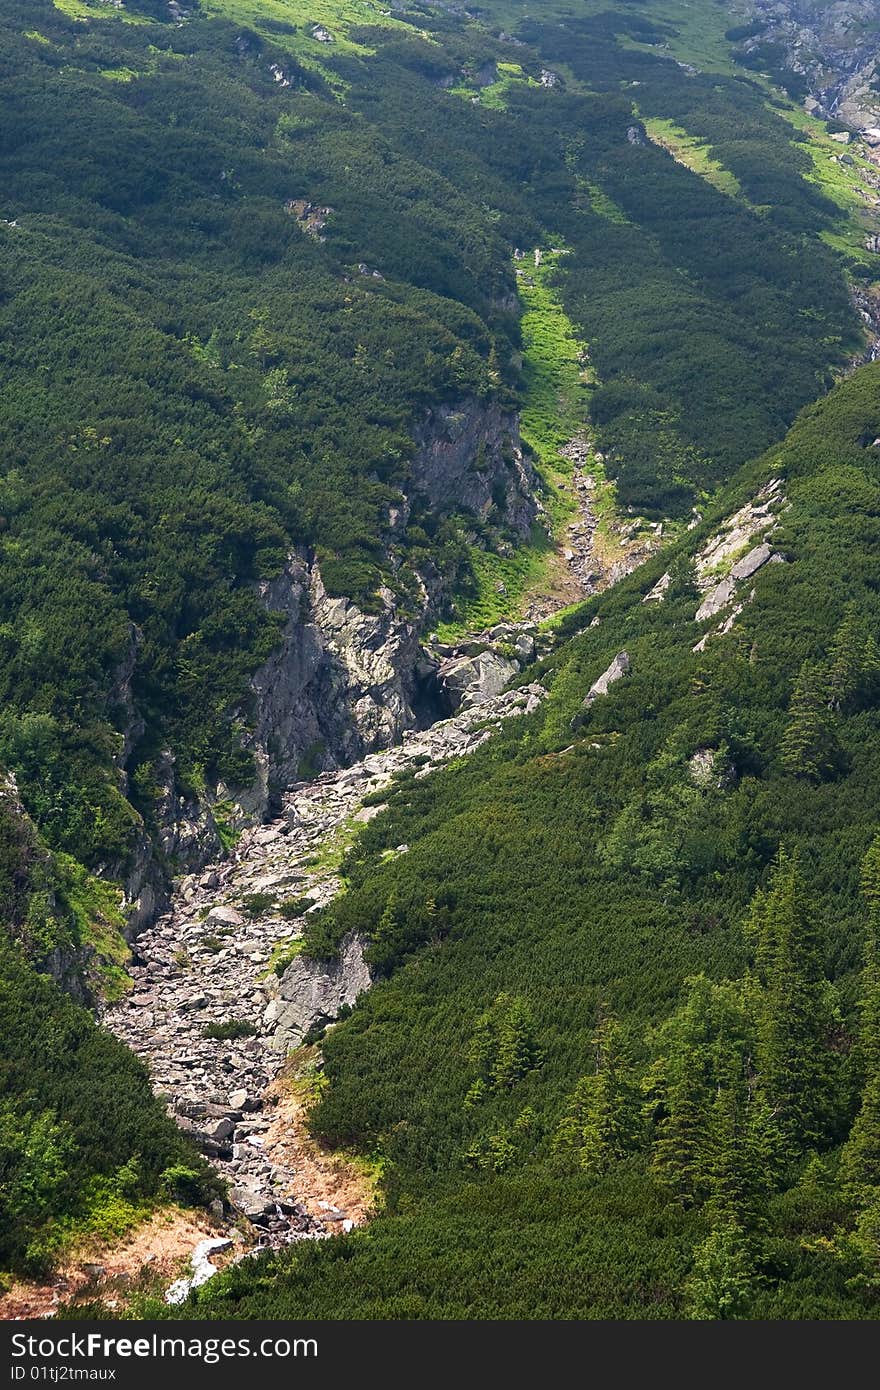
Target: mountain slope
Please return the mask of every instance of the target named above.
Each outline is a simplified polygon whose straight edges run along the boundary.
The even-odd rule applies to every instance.
[[[45,976],[87,1003],[125,992],[126,943],[167,903],[172,877],[228,853],[295,781],[338,768],[434,719],[445,697],[439,664],[420,640],[439,620],[513,612],[524,592],[498,593],[498,573],[541,574],[571,503],[572,479],[545,476],[519,433],[535,416],[535,375],[519,322],[523,304],[547,289],[583,410],[576,445],[638,535],[642,512],[688,547],[704,534],[684,527],[747,501],[776,469],[773,457],[716,503],[712,498],[865,348],[865,328],[849,297],[852,277],[869,289],[874,267],[849,182],[837,202],[822,195],[790,106],[765,82],[737,72],[716,13],[698,35],[682,7],[586,4],[578,16],[383,9],[365,0],[190,6],[139,0],[112,9],[94,0],[0,0],[0,215],[0,693],[0,758],[19,788],[5,825],[9,1013],[0,1027],[12,1172],[33,1132],[45,1188],[18,1237],[7,1218],[5,1260],[32,1263],[103,1201],[147,1205],[180,1184],[196,1198],[213,1192],[210,1177],[151,1100],[144,1072]],[[310,925],[319,958],[350,924],[374,932],[373,965],[389,978],[327,1043],[329,1090],[315,1118],[326,1138],[384,1151],[394,1207],[355,1250],[392,1251],[409,1208],[450,1252],[473,1189],[513,1210],[532,1181],[541,1213],[581,1201],[582,1177],[544,1163],[596,1022],[595,991],[618,978],[634,1067],[651,1058],[642,1027],[669,1010],[689,970],[735,975],[746,956],[735,927],[782,831],[745,790],[773,770],[771,747],[796,658],[826,643],[851,580],[823,558],[824,607],[806,594],[779,618],[785,636],[750,715],[733,717],[756,675],[734,634],[693,662],[689,576],[676,570],[662,605],[639,606],[636,592],[661,576],[657,566],[602,602],[602,622],[553,654],[553,701],[463,771],[403,785],[391,815],[365,834],[339,907]],[[546,1227],[533,1231],[531,1273],[441,1300],[442,1265],[411,1304],[399,1302],[392,1257],[378,1254],[379,1311],[551,1309],[585,1307],[573,1272],[544,1305]],[[634,1159],[622,1180],[621,1220],[639,1249],[656,1219],[676,1252],[653,1307],[679,1311],[681,1281],[706,1217],[671,1206]],[[522,1053],[523,1084],[491,1090],[493,1059],[447,1067],[475,1030]],[[737,790],[692,788],[681,760],[726,742],[741,774]],[[874,503],[868,453],[853,453],[853,468],[827,484],[829,514],[841,487],[867,530]],[[336,1246],[301,1255],[315,1309],[338,1305],[319,1280],[345,1278]],[[585,692],[625,645],[633,676],[581,719]],[[670,123],[711,153],[715,182],[653,137]],[[533,1027],[518,999],[536,970],[562,982]],[[615,1274],[588,1307],[644,1308],[645,1293]],[[877,428],[854,385],[820,409],[861,411],[860,432]],[[760,574],[759,593],[783,595],[795,555]],[[832,1134],[839,1139],[856,1105],[855,1069]],[[849,777],[844,749],[820,750],[823,771]],[[380,872],[376,854],[401,842],[413,852]],[[593,894],[621,939],[606,951]],[[824,481],[814,507],[816,545],[825,537]],[[706,41],[706,73],[677,56]],[[476,1279],[490,1238],[484,1222],[473,1246]],[[838,974],[857,967],[852,942],[831,963]],[[594,934],[573,964],[563,937]],[[424,1029],[432,1047],[415,1055],[409,1029]],[[411,1016],[410,976],[428,1011]],[[530,1177],[504,1173],[528,1152]],[[854,986],[841,1005],[850,1036]],[[116,1125],[109,1097],[127,1095]],[[362,1307],[346,1286],[338,1307]],[[489,931],[472,933],[474,904]]]
[[[784,442],[743,474],[722,506],[679,547],[663,603],[643,601],[661,572],[657,561],[567,621],[579,631],[537,669],[551,693],[541,707],[465,762],[419,782],[407,780],[361,837],[346,867],[351,888],[307,933],[307,951],[331,951],[334,938],[354,926],[366,932],[379,982],[324,1039],[327,1085],[312,1119],[317,1135],[382,1159],[387,1208],[364,1233],[243,1267],[216,1280],[198,1306],[213,1317],[718,1317],[699,1275],[713,1251],[742,1277],[733,1315],[759,1318],[871,1317],[877,1314],[870,1243],[859,1243],[859,1214],[871,1196],[842,1182],[840,1147],[857,1115],[868,1047],[856,1006],[869,902],[859,895],[861,866],[878,828],[874,791],[880,757],[876,648],[880,466],[880,367],[865,368],[804,414]],[[692,1119],[697,1137],[680,1132],[678,1157],[669,1157],[670,1125],[682,1123],[675,1091],[652,1100],[686,1037],[686,1054],[735,1046],[731,1009],[779,1022],[754,935],[792,910],[805,940],[814,940],[814,984],[803,986],[817,1017],[816,1060],[825,1080],[813,1086],[828,1107],[787,1140],[770,1179],[722,1149],[698,1159],[704,1142],[722,1143],[711,1108]],[[685,559],[704,552],[723,519],[780,478],[787,503],[768,534],[781,563],[765,564],[736,595],[741,601],[754,591],[726,635],[712,634],[731,607],[695,624],[698,600]],[[819,672],[820,687],[846,665],[848,693],[813,703],[805,695],[805,673]],[[594,679],[624,649],[631,673],[582,708]],[[705,1190],[683,1177],[682,1163],[709,1162]],[[582,1139],[570,1147],[573,1098],[580,1094]],[[725,1151],[735,1188],[718,1185],[716,1164]],[[622,1138],[626,1088],[633,1087],[632,1133]],[[384,852],[404,841],[410,850],[389,860]],[[729,1072],[717,1093],[735,1095]],[[759,1070],[748,1093],[761,1097]]]
[[[516,473],[519,354],[513,249],[560,236],[569,249],[559,288],[599,373],[592,414],[624,502],[659,516],[687,505],[775,437],[861,339],[840,264],[816,238],[839,214],[783,163],[794,156],[790,131],[746,85],[715,114],[722,123],[749,117],[750,154],[735,165],[751,197],[771,205],[766,217],[726,197],[643,138],[619,83],[629,83],[646,113],[722,102],[712,82],[690,78],[669,58],[629,48],[630,23],[579,22],[567,54],[580,79],[541,88],[539,57],[462,18],[439,15],[356,32],[357,48],[314,43],[301,62],[300,33],[195,13],[178,25],[151,9],[72,19],[44,0],[4,3],[4,391],[3,726],[0,748],[49,844],[124,881],[142,917],[161,888],[164,855],[172,868],[216,852],[282,775],[272,751],[285,737],[253,695],[252,678],[279,643],[283,622],[271,584],[292,552],[315,567],[327,592],[420,629],[471,583],[467,548],[521,545],[530,525]],[[420,484],[416,453],[426,431],[479,482],[439,498]],[[516,57],[521,77],[486,109],[444,85]],[[344,759],[341,740],[316,717],[298,761],[328,766]],[[461,454],[435,409],[440,404],[472,421]],[[524,33],[553,59],[562,31],[533,29]],[[775,149],[774,188],[748,183]],[[334,718],[345,724],[357,697],[341,692]],[[328,705],[322,692],[305,692],[313,714]]]

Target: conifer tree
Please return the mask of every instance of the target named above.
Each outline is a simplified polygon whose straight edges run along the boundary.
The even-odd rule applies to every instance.
[[[845,712],[854,708],[873,695],[880,672],[877,643],[866,622],[855,604],[848,604],[842,623],[836,633],[830,648],[827,682],[827,701],[829,709]]]
[[[476,1105],[490,1091],[509,1089],[525,1074],[541,1065],[542,1055],[534,1037],[534,1026],[530,1011],[522,999],[503,993],[497,996],[491,1007],[478,1018],[470,1049],[470,1057],[478,1074],[468,1093],[465,1104]]]
[[[509,1089],[525,1074],[540,1065],[540,1055],[534,1039],[533,1020],[526,1004],[520,998],[513,998],[500,1018],[497,1031],[497,1043],[490,1073],[492,1083],[496,1089]]]
[[[657,1130],[651,1164],[657,1176],[675,1190],[684,1202],[703,1202],[715,1197],[723,1208],[736,1207],[748,1183],[747,1174],[755,1165],[744,1158],[752,1097],[748,1062],[754,1045],[751,1022],[739,988],[731,983],[715,984],[702,975],[688,982],[688,994],[682,1006],[665,1024],[660,1036],[663,1053],[646,1080]]]
[[[880,1189],[880,835],[877,835],[863,862],[862,890],[868,904],[868,929],[865,947],[862,981],[860,1048],[865,1068],[865,1078],[861,1108],[842,1152],[841,1171],[845,1183],[865,1200]]]
[[[753,981],[757,1016],[757,1068],[761,1093],[774,1112],[781,1133],[794,1151],[821,1138],[821,1121],[828,1104],[831,1055],[826,1046],[828,1020],[818,927],[796,861],[781,852],[775,864],[768,892],[757,894],[745,929],[754,951]]]
[[[755,1262],[750,1243],[743,1229],[733,1220],[726,1220],[715,1225],[707,1238],[696,1248],[693,1269],[684,1287],[686,1316],[694,1320],[722,1320],[744,1315],[750,1297],[757,1284]]]
[[[605,1172],[636,1146],[640,1129],[638,1093],[634,1081],[632,1066],[623,1042],[620,1026],[612,1016],[605,1016],[601,1020],[592,1038],[595,1055],[594,1070],[580,1079],[557,1131],[554,1146],[557,1152],[573,1152],[582,1171],[595,1175]]]
[[[780,742],[780,760],[785,770],[793,775],[819,781],[833,773],[841,763],[841,748],[828,711],[828,683],[826,674],[819,663],[807,661],[802,666],[792,696],[787,723]]]

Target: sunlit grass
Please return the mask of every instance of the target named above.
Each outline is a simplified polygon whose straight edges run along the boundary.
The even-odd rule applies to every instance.
[[[646,118],[643,123],[651,140],[667,149],[678,162],[699,175],[719,191],[729,196],[746,201],[738,180],[734,174],[713,157],[710,144],[690,134],[670,120],[659,118]]]

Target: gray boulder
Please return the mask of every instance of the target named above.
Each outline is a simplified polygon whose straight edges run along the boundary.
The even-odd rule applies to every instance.
[[[586,709],[598,698],[606,694],[612,685],[628,673],[630,669],[630,659],[628,653],[624,650],[617,654],[609,666],[593,684],[583,702]]]
[[[479,705],[499,694],[519,670],[519,665],[495,652],[485,651],[475,656],[462,658],[444,666],[442,670],[442,682],[454,709],[467,708]]]
[[[734,595],[736,582],[732,576],[728,576],[707,594],[696,613],[696,621],[701,622],[716,615],[730,602]]]
[[[343,1005],[352,1005],[360,994],[370,987],[371,979],[364,957],[365,940],[358,933],[349,933],[341,942],[337,958],[331,961],[317,960],[303,956],[296,957],[282,975],[278,998],[269,1005],[266,1021],[275,1023],[273,1048],[282,1054],[299,1044],[310,1029],[334,1021]]]
[[[749,578],[769,560],[773,554],[772,547],[766,542],[755,547],[732,567],[731,576],[736,582]]]

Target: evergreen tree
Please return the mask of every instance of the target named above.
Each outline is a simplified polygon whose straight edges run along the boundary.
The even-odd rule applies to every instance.
[[[782,1165],[784,1149],[773,1112],[752,1084],[738,1084],[739,1078],[731,1077],[731,1084],[718,1087],[708,1119],[706,1141],[706,1171],[710,1190],[707,1205],[716,1218],[723,1221],[750,1222],[759,1217]]]
[[[749,1062],[754,1048],[753,1026],[740,988],[730,983],[716,984],[701,976],[688,982],[688,994],[682,1006],[664,1025],[659,1038],[664,1051],[645,1081],[656,1130],[651,1167],[686,1202],[702,1202],[714,1199],[722,1209],[739,1208],[759,1165],[752,1153],[751,1107],[756,1104]]]
[[[592,1040],[595,1051],[595,1069],[579,1080],[556,1134],[554,1145],[557,1152],[573,1153],[583,1171],[595,1175],[605,1172],[636,1146],[640,1128],[638,1095],[629,1058],[623,1042],[619,1025],[613,1017],[607,1016],[600,1021]]]
[[[865,1069],[865,1078],[861,1108],[842,1152],[841,1171],[845,1182],[865,1200],[880,1189],[880,836],[876,836],[863,862],[862,889],[868,904],[868,926],[862,982],[860,1047]]]
[[[523,1076],[540,1065],[541,1059],[539,1050],[535,1042],[533,1020],[526,1004],[520,998],[513,998],[505,1009],[498,1022],[496,1048],[490,1071],[491,1081],[496,1089],[509,1089]]]
[[[669,583],[667,587],[665,596],[668,602],[672,602],[682,599],[690,599],[698,597],[697,570],[693,559],[690,555],[684,554],[679,556],[672,562],[669,572]]]
[[[828,688],[826,676],[821,665],[812,661],[806,661],[801,668],[791,701],[787,723],[780,742],[780,760],[785,770],[793,775],[819,781],[837,771],[841,761],[841,749],[828,712]]]
[[[686,1316],[695,1320],[720,1320],[744,1316],[749,1299],[756,1286],[755,1262],[750,1243],[741,1227],[732,1219],[717,1224],[705,1240],[696,1248],[693,1269],[684,1287]]]
[[[767,892],[757,894],[745,929],[754,951],[753,978],[756,1005],[758,1073],[762,1095],[772,1109],[781,1133],[793,1151],[822,1139],[822,1119],[828,1108],[831,1055],[826,1045],[828,1019],[818,927],[796,861],[780,852]]]
[[[523,999],[503,993],[496,997],[491,1007],[478,1018],[470,1049],[470,1057],[478,1074],[466,1097],[467,1106],[478,1104],[488,1092],[509,1089],[525,1074],[541,1065],[542,1055],[534,1037],[534,1024],[529,1010]]]
[[[880,655],[874,635],[870,631],[866,621],[855,604],[849,604],[842,622],[830,647],[827,683],[827,701],[829,709],[845,712],[857,707],[862,702],[870,699],[875,692],[880,666]]]

